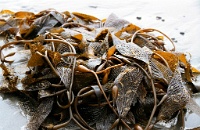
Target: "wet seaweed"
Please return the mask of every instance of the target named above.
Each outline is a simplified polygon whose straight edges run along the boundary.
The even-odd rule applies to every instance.
[[[156,29],[149,28],[143,29],[135,25],[112,14],[105,20],[101,20],[93,16],[77,12],[59,12],[55,10],[45,10],[36,14],[24,11],[14,12],[7,10],[1,10],[0,15],[6,15],[0,21],[0,36],[4,37],[3,44],[0,48],[0,65],[2,72],[0,76],[0,93],[27,97],[26,100],[20,100],[19,104],[23,112],[28,118],[28,122],[25,128],[30,130],[41,129],[93,129],[155,129],[158,122],[168,122],[175,119],[180,120],[182,111],[186,109],[186,105],[195,105],[194,111],[198,112],[200,109],[191,98],[191,94],[196,92],[188,88],[185,83],[193,84],[193,73],[199,74],[198,70],[191,66],[184,53],[175,51],[175,45],[171,39],[164,33]],[[171,43],[173,48],[169,50],[165,47],[166,39]],[[183,121],[176,126],[184,127]]]

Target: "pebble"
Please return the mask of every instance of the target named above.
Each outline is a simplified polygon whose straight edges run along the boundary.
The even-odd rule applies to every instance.
[[[156,16],[156,20],[161,20],[163,22],[166,20],[161,18],[163,17],[159,16]]]
[[[182,35],[186,34],[184,32],[180,32],[181,36]]]
[[[136,17],[136,19],[141,20],[143,18],[141,17]]]
[[[171,38],[172,41],[176,43],[178,42],[175,38]]]
[[[98,6],[93,5],[89,5],[90,8],[95,8],[95,10]]]
[[[162,17],[158,16],[156,16],[157,21],[158,20],[162,19]]]

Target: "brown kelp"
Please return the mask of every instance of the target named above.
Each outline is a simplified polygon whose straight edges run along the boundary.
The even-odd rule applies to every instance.
[[[198,92],[192,82],[193,73],[199,73],[199,71],[191,66],[184,53],[176,52],[174,43],[166,34],[156,29],[149,28],[143,29],[135,25],[112,14],[106,20],[101,20],[93,16],[76,12],[71,13],[67,11],[63,12],[59,12],[55,10],[46,10],[36,13],[22,11],[18,12],[14,12],[7,10],[0,11],[0,34],[2,38],[0,50],[0,66],[2,70],[0,86],[0,92],[6,94],[13,94],[26,97],[31,100],[27,102],[20,101],[20,106],[25,114],[29,117],[26,129],[34,130],[37,129],[57,129],[61,128],[82,129],[149,129],[153,128],[155,124],[161,121],[167,122],[175,118],[192,100],[190,94]],[[166,43],[172,45],[172,49],[168,50],[165,46]],[[32,108],[30,111],[26,109]]]

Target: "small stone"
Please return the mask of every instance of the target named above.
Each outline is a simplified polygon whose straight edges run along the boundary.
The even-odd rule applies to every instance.
[[[141,17],[136,17],[136,19],[141,20],[143,18]]]
[[[180,32],[181,36],[182,35],[186,34],[184,32]]]
[[[172,41],[176,43],[178,42],[175,38],[171,38]]]
[[[93,8],[97,8],[98,6],[91,5],[88,7]]]
[[[163,17],[157,16],[156,15],[156,19],[159,20]]]

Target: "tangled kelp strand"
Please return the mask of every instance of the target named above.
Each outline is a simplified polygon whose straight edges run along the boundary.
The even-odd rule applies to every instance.
[[[171,120],[180,120],[177,115],[184,109],[186,105],[191,104],[195,107],[194,111],[198,112],[200,109],[191,98],[190,94],[195,93],[184,84],[187,83],[193,84],[193,73],[200,72],[191,66],[184,53],[175,51],[175,45],[171,39],[164,33],[156,29],[149,28],[143,29],[135,25],[112,14],[105,20],[101,20],[93,16],[76,12],[71,13],[67,11],[62,13],[54,10],[46,10],[42,11],[37,14],[21,11],[16,13],[8,10],[3,10],[0,14],[1,19],[0,26],[0,35],[4,38],[0,50],[1,69],[3,70],[1,75],[0,92],[6,94],[17,94],[29,97],[30,101],[26,102],[20,101],[22,111],[29,116],[28,124],[25,128],[30,130],[41,129],[79,128],[84,129],[127,129],[138,128],[151,129],[156,123],[163,122],[167,122]],[[165,46],[165,37],[171,42],[173,47],[170,52]]]

